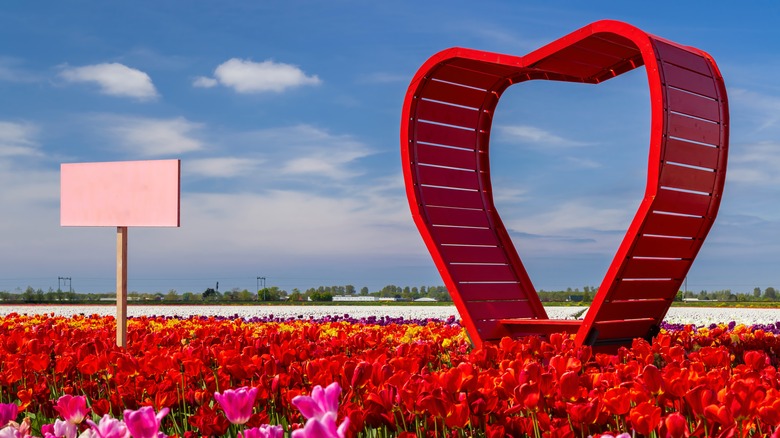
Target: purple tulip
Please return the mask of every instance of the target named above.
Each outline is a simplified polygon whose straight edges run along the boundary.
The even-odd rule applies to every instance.
[[[0,403],[0,427],[7,425],[10,421],[14,421],[18,415],[18,406],[13,403]]]
[[[243,387],[235,390],[227,390],[222,393],[214,392],[214,398],[221,406],[228,420],[233,424],[238,425],[242,425],[248,422],[251,417],[258,389],[254,388]]]
[[[109,414],[105,414],[100,420],[98,424],[96,424],[90,420],[86,420],[92,433],[91,438],[130,438],[130,435],[125,424],[120,420],[112,418]]]
[[[66,394],[59,398],[54,408],[62,417],[66,421],[75,425],[80,424],[85,418],[89,411],[86,404],[86,396],[73,396]]]
[[[243,434],[239,433],[239,438],[283,438],[284,434],[284,431],[282,427],[277,425],[273,426],[269,425],[262,425],[262,426],[245,430]]]
[[[315,386],[312,390],[311,396],[297,396],[292,399],[292,402],[307,420],[312,418],[320,420],[327,414],[333,414],[334,422],[338,411],[338,406],[341,390],[340,386],[337,382],[333,382],[324,389],[319,385]]]
[[[159,432],[162,418],[169,412],[169,408],[165,407],[159,413],[155,414],[154,409],[150,406],[145,406],[135,411],[129,410],[125,410],[123,415],[125,425],[130,434],[134,438],[157,438],[164,435]]]
[[[291,438],[345,438],[347,429],[350,423],[349,418],[345,418],[338,428],[336,426],[336,414],[332,413],[327,413],[320,419],[312,417],[308,419],[303,429],[298,429],[292,432]]]

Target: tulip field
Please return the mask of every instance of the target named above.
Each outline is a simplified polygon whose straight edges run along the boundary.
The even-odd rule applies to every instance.
[[[530,337],[473,348],[457,318],[413,318],[342,315],[322,317],[271,316],[246,318],[237,316],[134,316],[129,320],[127,350],[115,346],[115,318],[102,315],[64,315],[5,312],[0,318],[0,437],[160,437],[167,436],[292,437],[616,437],[755,437],[780,436],[780,375],[777,370],[780,347],[780,322],[685,323],[672,319],[652,342],[638,339],[615,354],[594,353],[589,347],[576,348],[567,335],[555,334],[548,339]]]

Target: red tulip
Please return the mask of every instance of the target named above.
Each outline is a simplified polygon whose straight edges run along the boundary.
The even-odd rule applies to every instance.
[[[686,419],[679,412],[675,412],[670,414],[664,419],[664,423],[666,427],[667,433],[670,438],[681,438],[685,436],[688,431]]]
[[[648,402],[642,402],[630,410],[629,419],[634,429],[639,433],[643,435],[648,435],[653,431],[657,429],[661,421],[661,408],[655,406]]]

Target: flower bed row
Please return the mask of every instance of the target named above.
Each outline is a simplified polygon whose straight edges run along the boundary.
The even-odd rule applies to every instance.
[[[115,323],[113,317],[80,317],[28,316],[13,314],[0,318],[0,402],[17,404],[16,421],[28,426],[20,433],[42,436],[56,420],[67,421],[57,407],[61,396],[84,397],[88,419],[98,425],[103,418],[126,418],[127,412],[157,412],[160,433],[181,436],[235,436],[242,430],[259,430],[269,423],[286,435],[303,429],[310,416],[292,401],[335,383],[341,388],[334,424],[342,424],[342,436],[412,436],[563,437],[630,433],[647,436],[770,436],[780,424],[780,376],[777,372],[780,337],[759,328],[721,325],[708,328],[685,326],[665,329],[651,344],[637,339],[630,348],[621,348],[616,355],[595,354],[587,347],[575,348],[572,339],[554,334],[548,342],[533,337],[472,349],[462,328],[452,321],[370,323],[333,318],[329,321],[253,321],[207,318],[134,318],[129,321],[127,350],[114,346]],[[231,424],[223,403],[214,396],[252,391],[251,413],[242,425]],[[83,420],[75,432],[84,433],[91,427]]]

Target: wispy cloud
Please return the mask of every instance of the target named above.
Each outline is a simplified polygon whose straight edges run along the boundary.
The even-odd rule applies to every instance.
[[[37,74],[27,71],[20,67],[21,61],[15,58],[0,56],[0,81],[14,82],[19,83],[36,81],[40,79]]]
[[[193,87],[211,88],[219,84],[233,89],[239,93],[255,93],[274,92],[279,93],[294,88],[307,85],[318,85],[322,81],[315,75],[308,75],[296,66],[283,63],[279,63],[269,60],[258,62],[236,58],[232,58],[218,66],[215,70],[213,78],[200,76],[193,81]]]
[[[142,101],[153,100],[159,96],[148,74],[142,71],[117,63],[103,63],[78,67],[67,67],[60,73],[60,77],[70,82],[85,83],[94,83],[98,85],[101,93],[112,96],[134,98]]]
[[[617,249],[617,245],[627,229],[635,212],[632,207],[620,208],[600,208],[587,200],[576,200],[562,203],[554,208],[516,219],[503,219],[506,225],[513,233],[529,240],[525,245],[542,254],[595,252],[593,253],[614,253]]]
[[[231,178],[249,174],[257,169],[258,166],[265,161],[256,159],[241,157],[217,157],[215,158],[193,159],[186,160],[182,162],[183,172],[187,174],[192,174],[200,176],[218,178]]]
[[[579,142],[567,139],[554,134],[550,132],[533,126],[523,125],[506,125],[497,127],[500,141],[511,143],[525,143],[537,146],[573,147],[586,145],[588,143]]]
[[[390,83],[408,83],[412,77],[410,73],[398,73],[380,72],[377,72],[366,75],[360,79],[360,82],[365,83],[375,83],[379,84]]]
[[[349,135],[343,134],[333,134],[325,130],[309,125],[296,125],[291,127],[274,128],[256,131],[251,134],[251,141],[268,146],[265,150],[270,154],[277,155],[273,158],[280,163],[279,170],[281,174],[297,176],[301,175],[325,177],[336,180],[341,180],[359,175],[365,172],[351,165],[357,160],[373,153],[365,144]]]
[[[780,97],[759,93],[749,90],[736,88],[738,89],[729,89],[729,99],[732,105],[743,108],[751,113],[760,123],[759,129],[763,130],[769,128],[777,126],[780,121]]]
[[[730,168],[727,175],[727,182],[744,183],[758,185],[770,185],[774,186],[780,183],[780,175],[777,170],[780,166],[780,143],[771,141],[765,141],[751,144],[741,145],[737,153],[733,153],[730,159]]]
[[[146,157],[158,157],[176,155],[201,150],[204,146],[197,136],[198,131],[202,128],[201,124],[192,122],[182,117],[170,119],[160,119],[118,116],[103,116],[96,118],[102,123],[107,134],[122,145],[127,151]]]
[[[29,156],[36,156],[41,155],[36,143],[35,138],[39,128],[30,123],[24,123],[4,121],[0,121],[0,157]]]

